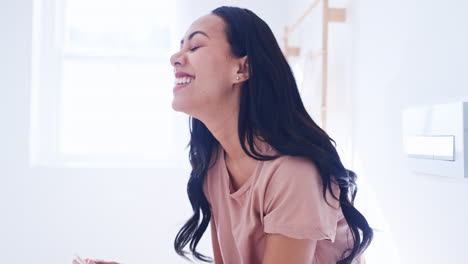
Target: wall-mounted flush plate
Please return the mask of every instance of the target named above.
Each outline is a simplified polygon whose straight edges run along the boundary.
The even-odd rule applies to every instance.
[[[444,176],[463,178],[468,178],[468,102],[456,102],[458,103],[443,104],[428,106],[421,106],[408,108],[403,111],[402,121],[404,154],[407,159],[409,168],[413,171]]]

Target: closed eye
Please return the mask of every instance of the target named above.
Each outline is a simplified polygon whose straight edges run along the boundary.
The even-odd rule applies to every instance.
[[[199,46],[197,47],[193,47],[195,48],[190,49],[190,51],[194,51],[199,48],[201,47]]]

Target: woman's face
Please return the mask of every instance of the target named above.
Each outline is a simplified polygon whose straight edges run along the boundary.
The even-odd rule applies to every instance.
[[[184,77],[185,81],[189,80],[188,84],[177,85],[176,83],[179,79],[175,77],[174,92],[174,96],[172,106],[174,110],[184,112],[201,120],[216,113],[222,112],[227,106],[236,104],[240,89],[235,89],[247,77],[238,70],[245,62],[247,57],[239,58],[232,57],[229,44],[224,29],[224,20],[217,15],[209,14],[198,19],[192,23],[182,40],[180,51],[171,56],[170,61],[175,71],[174,77],[183,73],[191,75],[191,77]]]

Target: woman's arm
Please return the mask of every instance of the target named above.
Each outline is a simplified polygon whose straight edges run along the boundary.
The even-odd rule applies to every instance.
[[[214,254],[215,264],[224,264],[222,258],[217,237],[217,230],[215,224],[213,215],[212,215],[210,223],[211,227],[211,231],[213,250]]]
[[[263,259],[263,264],[280,264],[284,263],[299,264],[308,264],[313,262],[317,240],[307,239],[298,239],[292,238],[278,234],[271,234],[267,233],[265,249]]]

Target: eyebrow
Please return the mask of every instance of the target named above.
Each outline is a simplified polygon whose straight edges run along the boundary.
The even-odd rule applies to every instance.
[[[193,32],[189,35],[188,40],[192,39],[196,34],[201,34],[207,37],[208,38],[210,38],[205,32],[201,31],[195,31]],[[184,40],[183,38],[180,42],[181,46],[182,44],[183,46]]]

